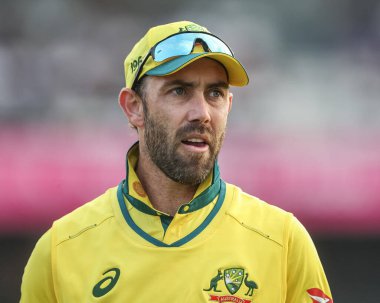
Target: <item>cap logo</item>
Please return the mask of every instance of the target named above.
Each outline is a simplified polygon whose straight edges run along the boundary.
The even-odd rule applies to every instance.
[[[136,59],[132,60],[132,62],[130,64],[131,69],[132,73],[136,71],[138,69],[142,62],[142,56],[140,56]]]
[[[205,28],[201,26],[194,24],[190,24],[192,25],[187,25],[183,27],[181,27],[179,28],[179,32],[192,31],[198,31],[205,32]]]

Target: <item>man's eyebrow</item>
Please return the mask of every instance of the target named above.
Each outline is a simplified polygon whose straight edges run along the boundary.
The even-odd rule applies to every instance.
[[[221,81],[220,82],[212,83],[208,85],[208,88],[216,88],[216,87],[220,88],[229,89],[229,84],[227,82]]]
[[[165,83],[161,86],[160,91],[162,91],[170,87],[176,86],[193,87],[195,86],[195,84],[194,82],[190,82],[177,79],[171,81],[169,81]]]

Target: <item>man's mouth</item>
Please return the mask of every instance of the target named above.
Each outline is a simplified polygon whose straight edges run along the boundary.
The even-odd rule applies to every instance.
[[[206,140],[199,138],[187,138],[187,139],[180,141],[184,144],[188,146],[190,146],[198,148],[204,148],[208,146],[208,142],[207,144]]]

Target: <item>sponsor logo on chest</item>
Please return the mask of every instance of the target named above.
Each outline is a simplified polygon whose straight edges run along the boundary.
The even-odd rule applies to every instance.
[[[332,299],[324,293],[321,289],[317,288],[310,288],[312,289],[308,289],[307,292],[311,299],[312,299],[313,303],[333,303]]]
[[[118,282],[120,275],[120,269],[118,268],[111,268],[103,273],[103,275],[102,279],[98,282],[96,284],[93,288],[92,293],[94,297],[98,298],[103,296],[110,292]]]

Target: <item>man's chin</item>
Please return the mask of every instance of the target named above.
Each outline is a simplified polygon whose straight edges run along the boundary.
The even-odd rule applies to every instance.
[[[198,185],[202,183],[207,178],[210,173],[211,169],[198,169],[194,167],[189,167],[191,168],[184,168],[180,177],[176,176],[172,179],[177,182],[182,184],[189,185]]]
[[[184,162],[182,167],[183,173],[183,175],[186,176],[187,182],[184,183],[186,183],[194,185],[195,184],[199,184],[203,182],[211,172],[214,165],[213,161],[211,162],[210,158],[204,159],[195,159],[195,157],[192,157],[187,159],[186,164]]]

